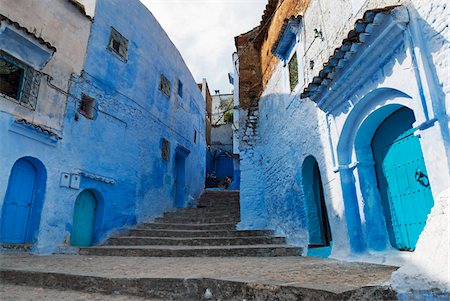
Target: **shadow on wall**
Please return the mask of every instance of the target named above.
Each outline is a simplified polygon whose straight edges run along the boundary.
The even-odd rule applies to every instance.
[[[331,195],[329,185],[332,181],[332,172],[327,169],[325,148],[320,137],[323,130],[320,124],[318,114],[321,114],[312,102],[300,101],[298,97],[291,94],[270,94],[261,98],[259,102],[259,116],[257,132],[259,141],[251,150],[241,152],[241,168],[243,176],[241,182],[241,213],[242,227],[246,224],[248,220],[259,218],[256,214],[262,211],[267,211],[266,228],[275,230],[277,234],[286,236],[289,243],[302,246],[306,250],[308,246],[315,248],[323,247],[329,249],[321,255],[327,257],[331,248],[330,243],[335,231],[339,237],[346,233],[335,229],[340,229],[338,218],[342,213],[336,212],[331,203]],[[255,191],[255,187],[262,187],[260,191]],[[253,193],[251,200],[248,193]],[[254,175],[249,179],[248,174]]]

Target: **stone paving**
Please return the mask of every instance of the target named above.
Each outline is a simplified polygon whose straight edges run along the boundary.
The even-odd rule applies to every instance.
[[[0,256],[0,270],[16,270],[39,271],[112,277],[137,278],[143,277],[150,278],[208,278],[264,284],[300,287],[337,293],[369,286],[384,286],[389,285],[391,274],[397,267],[360,263],[353,263],[310,257],[301,257],[259,258],[255,257],[233,258],[157,258],[98,256],[64,255],[36,256],[28,254],[7,254]]]
[[[39,300],[52,301],[139,301],[145,300],[148,301],[159,301],[161,300],[143,298],[132,296],[125,296],[117,294],[107,295],[95,293],[90,293],[66,290],[48,289],[33,287],[26,287],[18,285],[13,285],[0,283],[0,301],[35,301]]]

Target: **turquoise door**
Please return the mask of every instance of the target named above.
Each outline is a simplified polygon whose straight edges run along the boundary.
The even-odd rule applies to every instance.
[[[94,194],[88,190],[83,190],[78,196],[75,203],[75,208],[74,212],[73,225],[71,237],[71,246],[89,246],[92,244],[94,231],[95,220],[97,204]]]
[[[14,165],[9,180],[8,186],[4,202],[1,219],[0,242],[17,243],[22,244],[27,243],[26,238],[27,231],[34,194],[37,171],[30,162],[24,159],[20,159]]]
[[[382,167],[387,183],[387,193],[389,201],[391,220],[397,248],[401,250],[414,250],[420,234],[423,230],[426,223],[427,217],[434,203],[421,148],[419,138],[413,134],[413,130],[411,128],[395,140],[393,144],[385,148],[385,157],[383,161]]]

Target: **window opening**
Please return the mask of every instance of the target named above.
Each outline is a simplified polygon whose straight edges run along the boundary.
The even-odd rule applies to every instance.
[[[82,97],[79,109],[79,113],[89,119],[93,119],[94,118],[95,106],[95,99],[83,94],[82,93]]]
[[[24,69],[23,69],[11,62],[5,59],[0,57],[0,93],[1,93],[17,100],[21,99],[20,98],[20,94],[24,77]]]
[[[4,52],[0,51],[0,94],[4,95],[8,99],[16,102],[26,107],[35,110],[40,84],[42,74],[10,55]]]
[[[169,161],[170,155],[170,144],[168,140],[164,138],[163,137],[162,142],[161,156],[163,160]]]
[[[111,32],[110,36],[109,47],[112,50],[121,57],[127,60],[128,56],[128,40],[123,36],[116,30],[113,28],[111,28]]]
[[[181,97],[183,97],[183,84],[180,79],[179,81],[178,79],[178,95]]]
[[[160,82],[159,89],[168,97],[170,97],[171,91],[170,82],[168,78],[161,73],[160,76]]]
[[[299,80],[298,77],[298,66],[297,55],[295,52],[294,54],[289,62],[288,66],[289,68],[289,76],[290,88],[291,92],[294,90],[297,85]]]

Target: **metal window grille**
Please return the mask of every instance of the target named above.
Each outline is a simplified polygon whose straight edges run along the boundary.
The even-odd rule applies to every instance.
[[[163,138],[162,140],[161,155],[162,159],[168,161],[170,160],[170,143],[167,139]]]
[[[5,52],[0,51],[0,94],[4,95],[4,97],[23,106],[34,110],[36,106],[42,74],[36,70]]]
[[[171,84],[168,78],[161,73],[160,76],[160,82],[159,89],[168,97],[170,97],[171,93]]]
[[[121,57],[126,60],[128,59],[128,47],[129,41],[123,36],[115,29],[111,28],[110,38],[109,43],[109,48]]]
[[[294,54],[289,62],[289,74],[290,88],[291,92],[294,90],[297,85],[299,80],[298,75],[298,64],[297,55],[295,52]]]
[[[89,119],[94,119],[95,111],[95,99],[83,94],[82,93],[81,101],[78,112]]]

